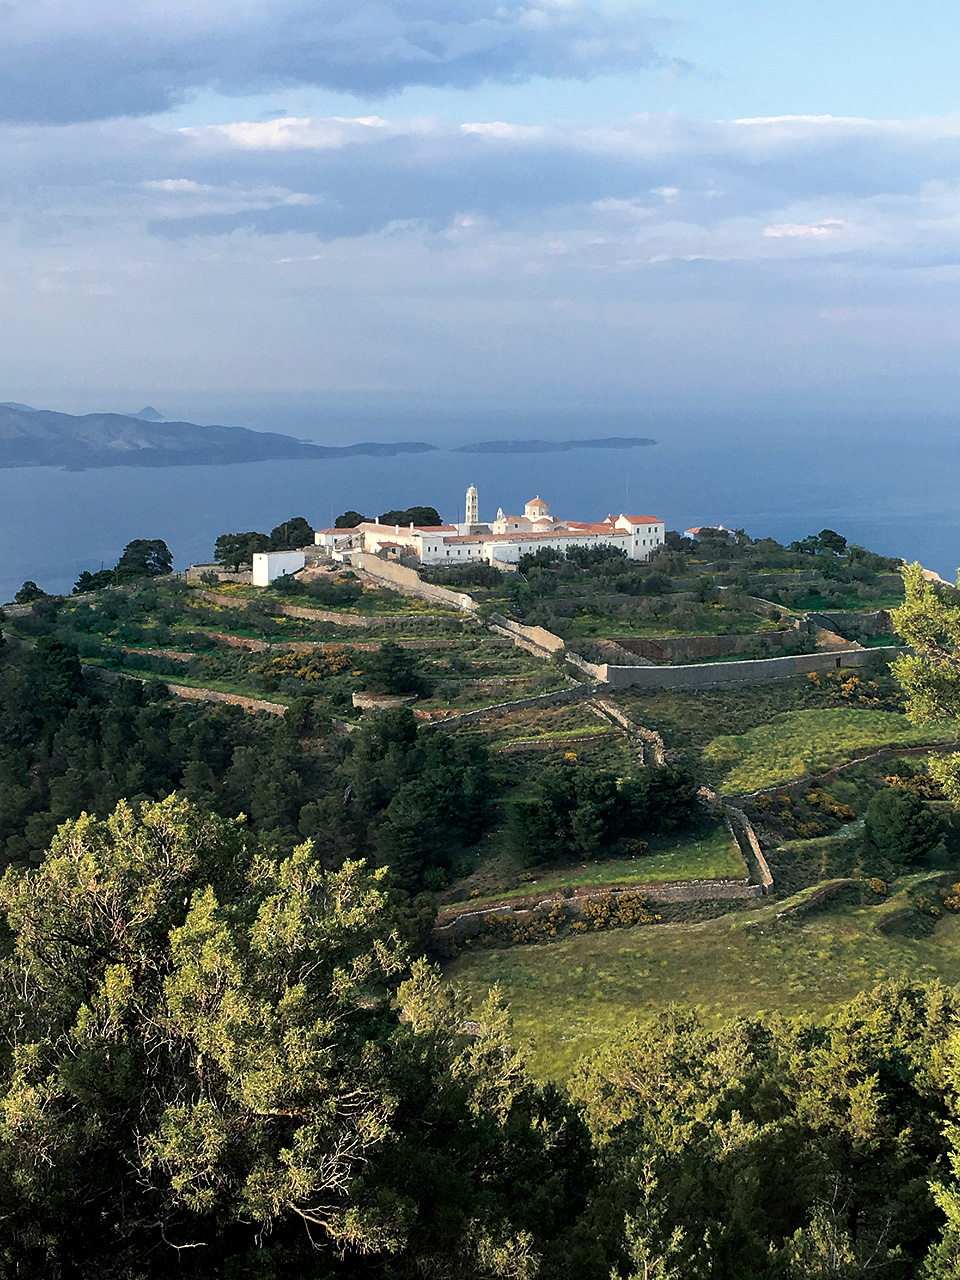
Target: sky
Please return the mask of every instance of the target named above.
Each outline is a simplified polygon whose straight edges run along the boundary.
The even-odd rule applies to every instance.
[[[786,0],[457,0],[13,0],[0,8],[0,397],[75,412],[155,405],[166,413],[217,401],[242,406],[301,397],[430,408],[642,406],[663,409],[951,412],[957,404],[960,254],[960,7],[945,0]]]

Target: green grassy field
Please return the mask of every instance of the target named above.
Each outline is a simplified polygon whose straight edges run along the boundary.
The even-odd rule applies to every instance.
[[[669,613],[661,618],[640,619],[613,613],[583,611],[565,622],[571,639],[632,637],[675,638],[679,636],[750,633],[777,630],[776,624],[753,614],[705,606],[698,617],[686,617],[679,625]]]
[[[708,1021],[763,1012],[824,1014],[884,978],[905,975],[925,982],[940,976],[950,985],[960,983],[960,916],[943,917],[930,937],[915,939],[884,935],[873,928],[882,907],[838,907],[795,923],[774,925],[773,917],[783,904],[773,905],[695,925],[658,925],[573,936],[548,945],[466,953],[448,966],[447,977],[461,984],[473,1004],[478,1004],[489,986],[498,982],[514,1017],[515,1039],[531,1047],[533,1071],[542,1078],[564,1079],[580,1055],[593,1049],[631,1018],[651,1016],[673,1000],[695,1009]]]
[[[903,593],[879,593],[874,597],[867,600],[860,600],[856,596],[846,597],[841,605],[833,604],[817,591],[813,591],[791,605],[791,612],[800,613],[814,611],[823,611],[832,612],[839,608],[843,610],[868,612],[899,607],[904,601]]]
[[[625,689],[612,695],[613,700],[637,723],[660,732],[669,746],[701,751],[720,734],[742,734],[756,726],[769,723],[787,712],[832,705],[826,691],[815,687],[804,677],[793,679],[750,686],[738,686],[689,692],[677,689],[649,690]]]
[[[718,736],[704,750],[705,761],[723,772],[721,787],[727,793],[743,793],[789,781],[808,773],[821,773],[836,764],[870,750],[888,746],[906,746],[950,742],[960,737],[960,724],[915,726],[903,715],[888,711],[846,708],[826,708],[794,711],[777,716],[774,722],[758,726],[740,734]]]
[[[718,824],[715,829],[694,840],[679,841],[671,847],[663,847],[665,841],[657,841],[651,854],[636,858],[611,860],[574,866],[561,871],[544,871],[540,877],[511,890],[445,906],[465,906],[478,907],[535,893],[545,894],[569,887],[581,889],[609,885],[632,884],[639,885],[693,879],[734,879],[746,877],[747,870],[739,849],[724,826]]]

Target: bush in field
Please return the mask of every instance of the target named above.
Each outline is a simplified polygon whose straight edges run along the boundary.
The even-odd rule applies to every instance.
[[[465,588],[471,587],[494,588],[502,584],[505,576],[503,572],[488,564],[481,562],[444,568],[421,570],[421,576],[428,581],[441,585]]]
[[[883,788],[874,795],[867,808],[864,819],[865,836],[870,845],[882,856],[894,862],[912,862],[928,854],[941,836],[941,822],[916,793],[899,786]]]
[[[296,595],[306,597],[309,603],[327,607],[342,607],[356,604],[364,594],[361,583],[352,576],[322,577],[307,581],[303,581],[294,575],[287,574],[275,579],[271,585],[272,590],[282,595]]]
[[[573,928],[581,933],[589,929],[598,930],[658,922],[660,916],[652,910],[648,900],[641,892],[629,891],[618,893],[608,892],[583,900],[581,921],[573,923]]]
[[[277,689],[284,678],[312,682],[325,680],[351,670],[355,660],[352,647],[326,646],[318,651],[310,653],[287,652],[263,664],[255,665],[250,668],[251,673],[259,677],[266,688]]]

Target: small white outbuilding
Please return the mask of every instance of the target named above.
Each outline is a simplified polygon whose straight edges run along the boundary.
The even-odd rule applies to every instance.
[[[284,575],[296,573],[305,567],[306,559],[304,551],[283,551],[281,552],[265,552],[253,554],[252,573],[252,581],[255,586],[266,587],[275,579]]]

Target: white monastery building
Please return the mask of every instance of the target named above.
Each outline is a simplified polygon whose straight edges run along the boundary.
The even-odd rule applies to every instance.
[[[353,529],[328,529],[315,532],[315,542],[338,559],[348,557],[350,551],[364,551],[389,559],[416,560],[425,565],[447,565],[479,560],[492,564],[515,564],[521,556],[544,548],[565,551],[571,547],[619,546],[631,560],[646,561],[664,541],[665,523],[657,516],[608,516],[603,522],[593,523],[559,519],[551,515],[549,505],[538,496],[525,504],[523,515],[505,514],[501,508],[492,524],[480,524],[477,489],[473,485],[467,490],[464,523],[438,526],[383,526],[379,521],[365,522]]]
[[[305,568],[306,557],[304,551],[254,553],[252,559],[252,583],[256,586],[267,586],[278,577],[288,574],[293,574]]]

